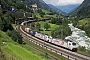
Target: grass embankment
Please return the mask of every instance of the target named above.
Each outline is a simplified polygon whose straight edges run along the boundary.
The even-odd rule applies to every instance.
[[[45,49],[33,43],[28,40],[24,40],[26,39],[23,40],[29,45],[27,48],[27,49],[31,51],[32,46],[31,48],[30,46],[32,45],[33,47],[37,47],[39,49],[43,51],[47,54],[47,56],[44,54],[43,56],[47,58],[47,60],[52,60],[52,58],[48,57],[48,53],[49,54],[51,54],[57,57],[61,60],[69,60],[57,54]],[[32,52],[39,54],[37,53],[38,51],[34,52],[36,51],[34,51]],[[22,46],[25,47],[26,47],[26,45]],[[39,52],[39,53],[40,53],[41,52]]]
[[[7,34],[1,31],[0,32],[0,60],[5,60],[3,59],[8,60],[48,60],[43,57],[34,53],[33,52],[26,49],[26,47],[22,47],[22,46],[14,42],[13,41],[10,37],[6,35]],[[4,44],[1,42],[6,42]],[[34,51],[35,51],[35,50],[34,49]]]
[[[59,55],[49,51],[39,46],[38,46],[35,44],[29,41],[24,39],[25,42],[27,42],[27,44],[18,45],[20,44],[14,42],[13,41],[10,37],[6,35],[7,34],[1,31],[0,32],[0,60],[5,60],[3,59],[8,60],[51,60],[53,59],[47,56],[49,55],[44,55],[31,47],[29,46],[31,45],[35,47],[37,47],[42,50],[46,52],[47,53],[53,54],[54,55],[58,57],[62,60],[67,60],[67,59],[61,56],[59,56]],[[2,42],[5,42],[5,44],[2,44]]]
[[[40,56],[37,55],[32,53],[32,52],[28,51],[24,48],[18,45],[16,45],[11,43],[4,46],[3,46],[4,49],[3,50],[6,50],[8,52],[12,54],[12,59],[14,59],[13,56],[17,57],[15,58],[15,60],[36,60],[37,59],[37,60],[44,60],[44,59],[42,59]],[[8,56],[7,54],[6,56]],[[18,58],[16,59],[16,58]]]

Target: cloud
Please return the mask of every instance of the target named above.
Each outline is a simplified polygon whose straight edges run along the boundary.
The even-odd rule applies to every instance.
[[[44,1],[48,4],[57,5],[65,5],[76,4],[80,4],[85,0],[42,0]]]

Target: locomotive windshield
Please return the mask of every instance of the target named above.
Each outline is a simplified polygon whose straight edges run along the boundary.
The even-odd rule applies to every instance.
[[[72,45],[76,45],[76,43],[72,43]]]

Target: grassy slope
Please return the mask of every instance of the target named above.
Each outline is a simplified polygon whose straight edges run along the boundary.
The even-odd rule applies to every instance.
[[[33,52],[28,51],[22,47],[21,46],[10,43],[10,44],[3,46],[3,48],[7,51],[11,53],[19,59],[16,60],[37,60],[35,59],[40,60],[45,60],[43,59],[42,59],[38,56],[37,55],[32,53]]]
[[[50,13],[50,11],[42,9],[42,12],[45,12],[45,14]]]
[[[48,29],[48,31],[45,31],[45,34],[51,35],[51,31],[59,27],[59,25],[49,23],[51,27],[51,28]],[[44,28],[44,24],[47,22],[42,22],[44,21],[40,22],[40,23],[42,27],[43,28]],[[40,32],[44,33],[44,31],[42,31]]]
[[[0,32],[0,57],[1,55],[2,56],[4,52],[4,58],[3,56],[2,59],[11,60],[11,59],[16,60],[46,60],[40,57],[42,56],[39,56],[27,50],[18,44],[12,41],[12,39],[6,35],[7,34],[1,31]],[[3,41],[7,43],[6,44],[2,44]],[[0,58],[0,60],[1,60],[1,57]]]
[[[90,18],[85,18],[87,19],[83,19],[79,21],[78,25],[81,26],[87,24],[85,23],[90,23],[88,22],[90,19]]]

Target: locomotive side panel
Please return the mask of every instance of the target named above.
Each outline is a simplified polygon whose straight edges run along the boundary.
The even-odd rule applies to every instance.
[[[53,43],[58,45],[61,46],[68,48],[68,42],[65,41],[60,39],[53,39],[52,42]]]

